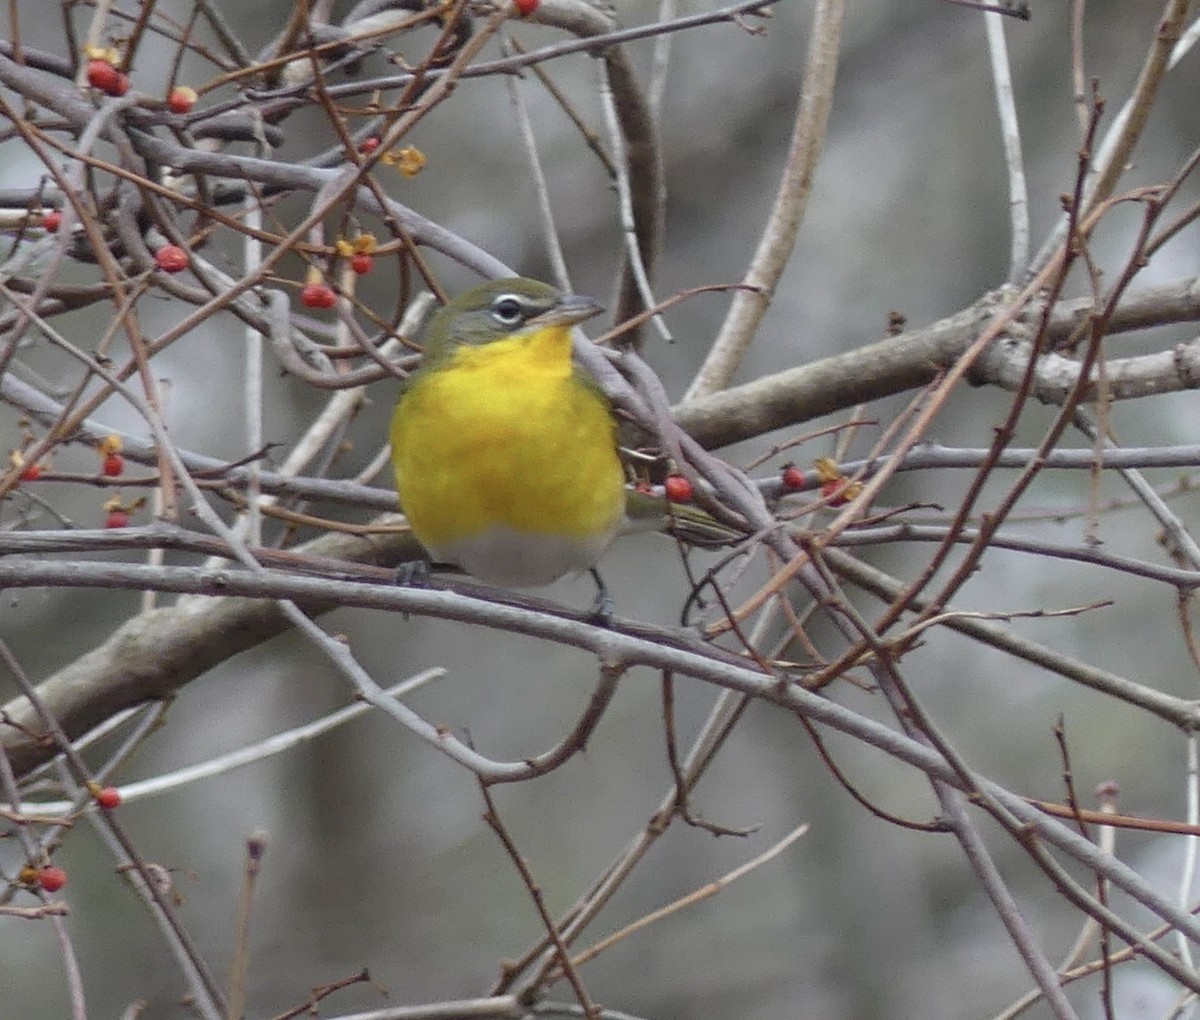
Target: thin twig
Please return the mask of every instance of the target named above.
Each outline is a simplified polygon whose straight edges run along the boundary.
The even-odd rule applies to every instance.
[[[599,1010],[584,985],[577,966],[570,955],[567,942],[555,922],[546,905],[540,885],[535,880],[528,863],[519,850],[499,815],[491,792],[486,784],[481,784],[480,789],[486,804],[485,821],[498,837],[516,868],[532,899],[543,924],[555,948],[556,957],[584,1012],[585,1020],[600,1020]]]
[[[996,102],[1005,154],[1005,163],[1008,175],[1011,234],[1010,264],[1007,282],[1015,286],[1028,262],[1030,238],[1028,198],[1019,127],[1013,91],[1010,66],[1005,39],[1004,15],[995,11],[988,11],[984,15]]]
[[[817,0],[811,31],[806,70],[790,145],[775,200],[757,248],[742,282],[752,289],[735,294],[728,314],[702,365],[684,395],[685,404],[725,388],[756,333],[791,254],[802,223],[813,179],[824,143],[833,96],[844,11],[843,0]]]
[[[505,83],[515,115],[537,200],[545,252],[550,262],[552,276],[556,284],[566,292],[571,292],[570,279],[550,200],[548,185],[528,109],[518,79],[510,76]],[[502,48],[507,56],[511,48],[506,42]]]
[[[247,987],[246,982],[250,964],[249,936],[255,895],[267,842],[265,833],[255,833],[246,840],[246,856],[235,927],[235,939],[231,963],[230,988],[227,1011],[227,1020],[243,1020],[245,1008]]]
[[[697,904],[718,894],[733,882],[770,861],[782,853],[809,830],[809,823],[802,823],[765,851],[719,878],[645,915],[592,945],[571,959],[576,968],[582,966],[624,939],[675,913]]]

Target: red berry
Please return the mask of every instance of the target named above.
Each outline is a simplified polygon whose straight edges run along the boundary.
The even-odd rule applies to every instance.
[[[120,529],[128,526],[130,521],[128,512],[118,508],[109,511],[106,518],[104,527],[107,529]]]
[[[88,61],[86,68],[86,77],[89,84],[110,96],[123,96],[128,90],[130,86],[130,78],[105,59],[93,59]]]
[[[189,261],[187,252],[177,245],[169,244],[161,247],[155,252],[154,258],[158,268],[167,273],[177,273],[187,268]]]
[[[783,488],[790,491],[800,491],[805,487],[806,479],[803,471],[793,465],[789,465],[783,469],[781,477]]]
[[[847,501],[846,491],[847,483],[843,477],[823,482],[820,488],[821,497],[828,501],[830,506],[841,506]]]
[[[100,59],[90,59],[86,66],[86,79],[90,85],[111,95],[116,87],[121,73],[113,64],[106,60]]]
[[[359,146],[359,152],[363,154],[368,155],[376,151],[382,142],[378,135],[371,135],[362,140]]]
[[[360,252],[353,255],[350,261],[351,267],[356,274],[363,275],[371,272],[373,268],[373,256],[365,252]]]
[[[326,309],[334,307],[336,303],[336,297],[333,291],[328,285],[321,283],[309,283],[302,289],[301,298],[302,303],[305,307]]]
[[[168,96],[167,105],[171,112],[178,114],[187,114],[193,109],[198,97],[196,90],[188,86],[174,86]]]
[[[42,475],[42,468],[40,464],[36,463],[32,463],[25,466],[20,475],[20,479],[24,481],[30,481],[37,480]]]
[[[67,874],[65,870],[53,865],[41,868],[38,874],[38,882],[42,889],[52,893],[62,888],[67,883]]]
[[[41,217],[41,227],[48,232],[55,232],[59,229],[62,219],[61,213],[56,210],[52,209],[43,213]]]
[[[540,0],[514,0],[515,5],[522,16],[526,16],[532,14],[539,6]]]
[[[96,802],[101,806],[107,809],[113,809],[117,807],[121,804],[122,798],[119,790],[113,786],[106,786],[97,791],[95,795]]]
[[[122,455],[118,453],[110,453],[103,458],[102,465],[102,474],[109,477],[118,477],[123,474],[124,464],[124,459]]]
[[[691,483],[685,476],[674,474],[666,477],[664,481],[664,491],[669,501],[680,503],[690,502],[693,496],[693,488]]]

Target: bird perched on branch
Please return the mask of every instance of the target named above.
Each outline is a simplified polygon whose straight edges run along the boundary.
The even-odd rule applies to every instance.
[[[391,426],[392,453],[400,502],[415,535],[435,561],[454,564],[479,579],[507,587],[544,585],[572,572],[592,570],[620,528],[625,506],[625,474],[617,451],[616,426],[608,400],[592,378],[572,361],[571,327],[603,310],[594,299],[567,294],[535,280],[514,277],[473,287],[434,314],[424,334],[424,356],[397,403]]]
[[[567,574],[590,570],[600,589],[594,612],[604,618],[612,612],[606,590],[594,566],[630,517],[667,531],[680,517],[666,503],[626,489],[611,405],[595,380],[572,359],[571,328],[603,310],[597,302],[527,278],[511,278],[480,284],[436,311],[425,331],[423,363],[409,380],[395,408],[390,434],[398,495],[413,532],[435,562],[457,565],[476,578],[507,587],[545,585]],[[686,508],[690,540],[703,542],[707,530],[728,542],[729,532],[696,508]]]

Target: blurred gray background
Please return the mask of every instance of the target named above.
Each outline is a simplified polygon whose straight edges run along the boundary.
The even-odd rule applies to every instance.
[[[903,831],[866,814],[829,776],[796,720],[762,706],[751,710],[695,797],[703,816],[730,826],[761,826],[747,839],[720,839],[680,825],[663,839],[592,929],[599,936],[719,876],[764,849],[802,820],[813,828],[787,853],[714,897],[641,933],[591,964],[584,975],[596,1001],[653,1020],[988,1017],[1028,988],[1027,974],[951,838]],[[304,1000],[310,987],[368,967],[379,987],[354,987],[328,1000],[326,1014],[480,994],[541,932],[530,899],[485,823],[480,793],[463,770],[386,719],[368,716],[299,750],[121,811],[144,856],[174,868],[184,919],[220,974],[228,966],[245,835],[262,828],[271,836],[254,917],[250,1015],[268,1017]],[[1001,282],[1008,264],[1007,191],[982,19],[972,11],[931,0],[909,4],[851,3],[828,144],[797,250],[740,380],[877,340],[894,309],[916,327],[955,312]],[[787,147],[803,69],[809,3],[780,2],[762,37],[725,24],[676,35],[662,123],[670,207],[657,291],[739,279],[756,242]],[[1061,800],[1061,763],[1050,729],[1063,716],[1080,792],[1116,778],[1128,812],[1178,818],[1183,810],[1183,738],[1156,720],[945,633],[930,633],[906,673],[944,730],[977,768],[1028,795]],[[372,612],[341,611],[324,619],[383,684],[437,664],[449,673],[409,701],[426,718],[466,732],[487,755],[520,759],[549,747],[572,725],[596,678],[590,657],[509,635]],[[498,804],[555,911],[564,910],[649,818],[668,786],[656,675],[631,672],[585,754],[540,781],[496,790]],[[397,197],[531,275],[547,275],[530,180],[503,87],[468,81],[412,138],[431,160],[422,177],[393,183]],[[1015,622],[1016,630],[1185,698],[1200,691],[1178,634],[1172,590],[994,550],[958,605],[976,609],[1061,608],[1113,596],[1113,608],[1068,620]],[[346,703],[347,684],[296,638],[284,638],[234,660],[187,688],[121,781],[153,775],[244,745]],[[72,877],[66,896],[93,1017],[115,1016],[135,997],[149,998],[148,1018],[181,1017],[179,977],[154,929],[84,824],[60,854]],[[1035,248],[1052,227],[1075,174],[1077,139],[1071,93],[1067,5],[1035,3],[1032,22],[1007,24],[1030,187]],[[532,83],[527,89],[576,290],[608,297],[619,240],[614,197],[564,117]],[[180,445],[231,458],[246,453],[236,414],[212,414],[214,395],[240,386],[240,332],[224,321],[174,347],[156,367],[172,381],[171,428]],[[138,605],[138,595],[24,591],[7,596],[0,629],[33,675],[45,675],[99,642]],[[67,997],[50,925],[0,919],[0,1015],[65,1017]],[[620,543],[603,564],[621,616],[674,623],[685,581],[673,544],[652,535]],[[1160,5],[1096,0],[1087,6],[1086,59],[1113,114],[1135,79]],[[1170,175],[1200,138],[1196,54],[1171,74],[1128,182],[1149,184]],[[981,827],[1052,960],[1066,951],[1080,922],[1016,847],[982,818]],[[727,298],[705,294],[669,313],[675,345],[651,339],[646,356],[678,397],[723,318]],[[859,787],[890,810],[924,820],[937,810],[926,784],[879,753],[835,737],[829,745]],[[1200,415],[1194,393],[1116,408],[1115,425],[1128,445],[1195,441]],[[985,445],[1008,404],[1004,394],[964,389],[931,436],[958,445]],[[285,444],[299,435],[324,398],[271,372],[267,438]],[[1175,992],[1151,970],[1133,963],[1116,978],[1121,1020],[1163,1015]],[[1117,845],[1126,859],[1173,889],[1183,844],[1122,832]],[[1106,548],[1161,561],[1154,524],[1132,509],[1100,523]],[[268,40],[290,11],[290,3],[223,4],[233,27],[252,50]],[[347,470],[367,462],[378,447],[395,393],[384,383],[354,426]],[[954,503],[967,476],[949,472],[900,478],[884,498]],[[1087,503],[1085,476],[1044,474],[1022,507],[1073,510]],[[1196,273],[1195,236],[1185,233],[1142,273],[1142,284]],[[20,4],[28,44],[61,46],[57,6]],[[595,68],[577,56],[548,68],[594,114]],[[694,732],[716,692],[685,680],[677,688],[682,733]],[[1137,215],[1127,214],[1096,240],[1110,270],[1121,265]],[[298,159],[327,136],[322,120],[298,115],[285,124]],[[3,185],[24,185],[37,170],[11,141],[0,147]],[[869,552],[883,568],[910,577],[930,548]],[[95,493],[63,494],[61,508],[80,524],[97,523]],[[1026,533],[1077,543],[1083,522],[1028,524]],[[548,594],[582,607],[592,596],[587,580],[561,583]],[[1095,984],[1071,989],[1082,1016],[1099,1016]],[[884,718],[879,699],[848,689],[833,696]],[[1031,407],[1020,443],[1037,439],[1048,414]],[[93,471],[91,450],[62,453],[58,465]],[[657,5],[627,1],[619,10],[630,23],[650,16]],[[132,413],[113,403],[98,418],[138,429]],[[380,271],[367,281],[384,309],[392,282]],[[789,432],[726,452],[746,460]],[[1114,356],[1144,349],[1137,336],[1111,341]],[[1191,523],[1200,503],[1194,494],[1173,505]],[[165,65],[138,64],[140,82],[168,73]],[[831,450],[820,440],[796,456],[802,463]],[[148,332],[183,314],[166,304]],[[62,361],[30,358],[52,378]],[[530,44],[556,35],[518,28]],[[652,47],[631,47],[645,71]],[[883,422],[901,403],[870,408]]]

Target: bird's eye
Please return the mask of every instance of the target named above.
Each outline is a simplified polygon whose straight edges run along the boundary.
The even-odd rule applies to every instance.
[[[520,322],[524,317],[524,308],[519,298],[511,294],[503,294],[496,297],[492,303],[491,310],[493,317],[502,325],[511,326]]]

